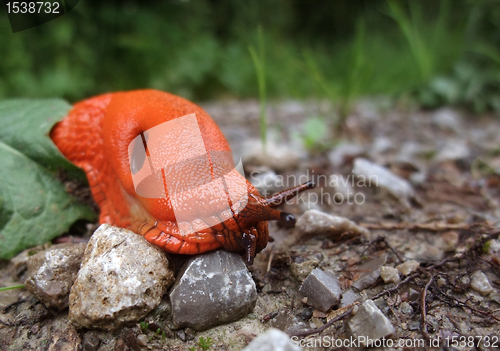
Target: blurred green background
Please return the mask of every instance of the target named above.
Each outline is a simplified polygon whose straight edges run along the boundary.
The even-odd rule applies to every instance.
[[[500,111],[500,0],[383,0],[333,1],[271,0],[99,1],[81,0],[70,13],[44,25],[13,34],[4,9],[0,19],[0,97],[62,97],[74,101],[104,92],[150,87],[172,92],[197,101],[210,99],[259,97],[257,69],[266,89],[260,93],[268,98],[325,98],[343,105],[356,98],[369,95],[388,95],[397,98],[412,98],[424,107],[435,107],[445,104],[464,106],[476,112]]]

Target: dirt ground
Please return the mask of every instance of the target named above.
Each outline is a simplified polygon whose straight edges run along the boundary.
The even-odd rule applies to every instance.
[[[316,311],[303,302],[298,292],[301,282],[313,268],[318,267],[333,273],[339,278],[343,289],[348,290],[366,269],[358,268],[375,256],[386,255],[386,266],[393,267],[407,260],[416,260],[421,264],[418,270],[402,278],[400,283],[386,283],[380,278],[358,294],[364,299],[372,299],[396,329],[393,340],[440,340],[439,349],[493,349],[494,341],[500,346],[500,265],[497,256],[491,255],[487,242],[500,235],[500,145],[498,137],[500,118],[491,115],[477,116],[458,110],[421,111],[383,101],[359,101],[335,138],[327,104],[289,102],[270,104],[268,111],[270,146],[269,153],[273,153],[272,145],[284,145],[296,158],[290,166],[276,171],[277,179],[298,179],[302,174],[319,183],[310,196],[303,196],[282,209],[299,217],[306,209],[314,209],[348,218],[369,231],[369,235],[313,236],[305,237],[296,229],[289,230],[271,223],[270,232],[275,241],[256,257],[252,271],[259,293],[255,311],[239,321],[202,332],[171,330],[168,296],[143,322],[113,333],[91,330],[77,330],[67,321],[67,311],[57,312],[47,309],[23,289],[0,292],[0,350],[241,350],[256,336],[272,326],[304,339],[308,350],[343,349],[321,346],[317,341],[323,336],[338,339],[350,337],[346,325],[354,306],[327,313]],[[235,153],[245,160],[249,141],[259,136],[259,104],[254,101],[226,101],[203,105],[223,130]],[[409,198],[396,198],[380,187],[354,183],[353,190],[357,196],[340,202],[336,196],[338,190],[329,185],[330,176],[352,178],[353,159],[363,157],[386,168],[412,183],[415,194]],[[329,131],[319,145],[307,150],[302,146],[301,135],[307,117],[325,115]],[[0,269],[2,286],[21,284],[25,276],[25,252],[10,262],[1,262]],[[472,274],[478,270],[486,274],[494,291],[482,296],[471,287]],[[253,161],[244,164],[246,175],[251,179],[252,172],[274,171]],[[490,347],[484,342],[487,335],[491,341]],[[280,186],[271,186],[267,190],[279,190]],[[313,330],[328,325],[321,332]]]

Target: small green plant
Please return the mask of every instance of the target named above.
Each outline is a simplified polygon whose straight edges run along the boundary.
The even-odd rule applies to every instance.
[[[212,343],[212,339],[211,338],[207,338],[205,339],[204,337],[200,337],[198,344],[199,347],[203,350],[207,350],[211,347]]]
[[[145,334],[148,330],[149,326],[149,323],[145,322],[141,322],[139,323],[141,331]]]
[[[0,288],[0,292],[3,291],[11,290],[16,289],[20,289],[25,287],[25,285],[23,284],[21,285],[12,286],[8,287],[4,287]]]
[[[249,51],[252,57],[253,62],[256,72],[258,85],[260,105],[260,135],[263,145],[264,152],[266,152],[267,140],[267,127],[266,104],[266,83],[265,60],[265,51],[264,38],[263,31],[261,26],[259,26],[257,39],[258,51],[252,46],[249,46]]]
[[[303,143],[306,148],[310,150],[321,148],[321,146],[324,146],[325,140],[328,133],[327,125],[325,119],[320,117],[309,117],[304,124],[302,138]]]
[[[190,347],[189,350],[190,351],[196,351],[196,347],[192,346],[194,347]]]

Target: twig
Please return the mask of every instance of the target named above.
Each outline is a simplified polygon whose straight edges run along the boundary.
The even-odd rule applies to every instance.
[[[424,337],[428,340],[430,340],[430,337],[427,331],[426,318],[426,302],[427,292],[434,279],[435,275],[431,275],[430,279],[429,280],[425,286],[422,292],[421,299],[421,306],[422,326],[422,333]]]
[[[309,329],[296,332],[289,334],[289,336],[296,336],[300,337],[301,336],[306,336],[317,333],[320,333],[332,325],[337,321],[343,319],[351,314],[353,310],[353,307],[342,314],[332,319],[322,326],[322,327],[314,329]]]
[[[403,229],[416,230],[418,229],[434,231],[439,231],[457,229],[468,229],[471,225],[465,223],[459,224],[455,224],[443,222],[433,222],[431,223],[412,224],[408,223],[381,223],[377,224],[371,223],[360,223],[359,225],[365,228],[370,229],[396,230]]]
[[[270,272],[272,264],[272,260],[274,256],[274,246],[271,246],[270,252],[269,254],[269,258],[267,264],[266,272],[265,275],[266,275]]]
[[[381,292],[370,298],[371,300],[375,300],[385,295],[397,290],[403,285],[420,275],[420,273],[415,273],[408,276],[403,280],[393,287],[385,290]]]

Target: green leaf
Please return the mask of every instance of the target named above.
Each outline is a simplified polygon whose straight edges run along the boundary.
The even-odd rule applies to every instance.
[[[62,100],[12,100],[0,102],[0,122],[3,127],[0,133],[0,258],[9,259],[23,249],[48,242],[65,231],[78,219],[94,220],[96,216],[88,207],[79,203],[65,191],[64,186],[56,179],[54,169],[61,168],[69,170],[78,168],[68,163],[48,138],[48,133],[55,122],[66,114],[70,106]]]
[[[0,140],[28,157],[38,163],[50,170],[65,169],[70,177],[80,180],[86,180],[83,171],[68,161],[60,152],[50,139],[49,134],[51,129],[55,123],[59,121],[66,116],[72,105],[61,99],[13,99],[0,102]]]

